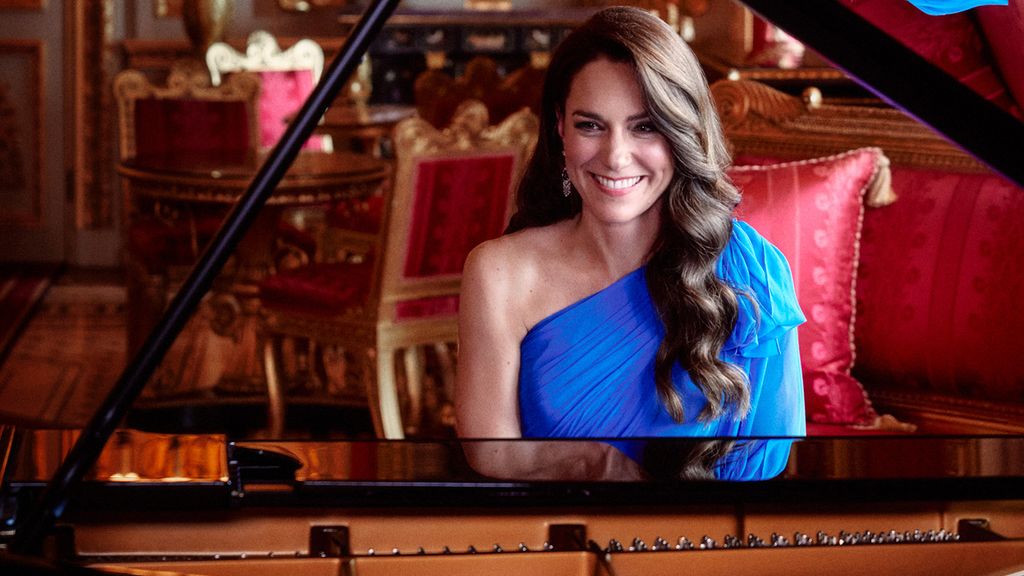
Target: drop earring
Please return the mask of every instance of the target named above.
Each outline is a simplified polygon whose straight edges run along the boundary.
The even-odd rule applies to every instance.
[[[572,184],[568,176],[567,170],[564,167],[561,173],[562,183],[562,192],[564,197],[569,197],[573,191]]]

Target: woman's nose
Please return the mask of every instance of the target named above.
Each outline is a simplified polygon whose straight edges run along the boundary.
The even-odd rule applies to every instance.
[[[604,148],[603,159],[607,167],[612,170],[617,170],[627,167],[632,160],[632,148],[627,136],[618,131],[614,130],[609,132],[605,142]]]

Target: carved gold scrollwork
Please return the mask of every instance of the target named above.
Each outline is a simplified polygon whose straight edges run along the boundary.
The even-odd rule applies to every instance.
[[[482,102],[475,100],[467,100],[458,107],[448,128],[440,131],[424,120],[417,118],[406,119],[396,127],[395,134],[396,147],[408,150],[411,155],[428,154],[443,150],[447,153],[459,150],[471,151],[481,147],[519,146],[526,142],[531,144],[536,138],[539,128],[539,123],[536,117],[528,113],[517,113],[508,117],[501,124],[488,128],[488,110]]]
[[[779,123],[796,117],[805,111],[801,101],[757,82],[737,80],[717,83],[712,87],[712,95],[718,107],[723,125],[730,127],[737,126],[750,122],[767,121],[771,123]]]
[[[715,85],[713,92],[714,98],[723,127],[728,127],[740,125],[745,121],[750,108],[749,101],[745,93],[738,89],[731,83],[721,83]]]

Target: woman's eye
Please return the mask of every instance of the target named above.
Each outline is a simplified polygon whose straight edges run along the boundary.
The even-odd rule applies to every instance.
[[[583,131],[595,131],[600,129],[600,126],[596,122],[590,121],[580,121],[575,124],[576,128]]]
[[[637,124],[634,128],[637,132],[645,134],[657,133],[658,131],[654,124],[649,122],[645,122],[643,123]]]

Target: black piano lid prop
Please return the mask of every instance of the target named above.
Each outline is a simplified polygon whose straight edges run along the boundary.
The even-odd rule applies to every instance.
[[[127,366],[109,394],[83,430],[81,435],[44,491],[39,504],[18,531],[12,545],[14,552],[27,553],[37,552],[53,521],[61,516],[74,490],[88,469],[94,465],[104,446],[131,406],[243,236],[298,154],[302,145],[312,133],[317,123],[358,65],[362,56],[400,0],[376,0],[367,8],[318,84],[257,173],[249,187],[236,204],[151,333]]]

